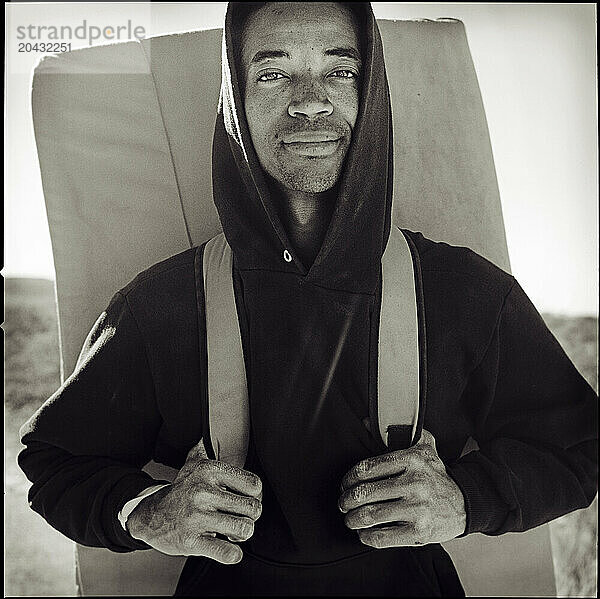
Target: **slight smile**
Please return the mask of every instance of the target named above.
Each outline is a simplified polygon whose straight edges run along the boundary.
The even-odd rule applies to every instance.
[[[314,157],[327,157],[334,153],[337,149],[341,138],[333,140],[313,141],[283,142],[283,144],[287,150],[294,154],[301,156]]]
[[[326,157],[332,155],[338,148],[342,138],[338,132],[324,129],[313,131],[301,131],[287,134],[282,137],[283,144],[287,150],[296,155],[306,157]]]

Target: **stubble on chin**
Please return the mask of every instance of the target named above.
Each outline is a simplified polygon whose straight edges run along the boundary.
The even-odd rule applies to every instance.
[[[331,160],[319,158],[306,158],[298,160],[285,155],[285,151],[282,147],[277,154],[276,165],[276,172],[269,173],[279,184],[288,189],[295,191],[307,193],[323,193],[333,188],[338,182],[342,172],[347,154],[348,147],[341,148],[335,160]]]
[[[314,172],[306,171],[299,172],[295,171],[293,172],[283,172],[278,176],[279,184],[291,190],[307,193],[321,193],[329,190],[334,187],[337,182],[340,173],[338,171],[321,174],[315,174]]]

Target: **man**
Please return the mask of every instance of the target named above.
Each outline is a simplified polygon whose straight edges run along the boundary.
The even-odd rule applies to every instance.
[[[249,389],[251,440],[244,467],[233,466],[210,441],[207,412],[206,347],[201,248],[193,248],[149,269],[116,295],[89,335],[74,374],[24,427],[20,464],[32,482],[30,504],[54,526],[80,543],[122,551],[153,547],[165,553],[189,556],[178,586],[177,595],[283,594],[456,595],[462,592],[452,563],[438,543],[476,531],[492,534],[525,530],[590,503],[596,489],[596,397],[565,356],[514,279],[467,250],[434,243],[407,231],[419,274],[420,321],[426,323],[426,391],[420,397],[423,420],[414,446],[391,452],[379,436],[370,407],[376,395],[377,345],[381,288],[380,261],[390,233],[393,164],[390,106],[381,42],[370,7],[364,3],[231,3],[226,18],[223,87],[213,146],[213,195],[234,260],[233,279]],[[173,484],[159,484],[139,470],[151,457],[180,470]],[[467,438],[476,438],[480,448],[460,457]]]

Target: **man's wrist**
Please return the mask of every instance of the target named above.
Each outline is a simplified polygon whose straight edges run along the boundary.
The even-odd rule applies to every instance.
[[[118,515],[119,522],[125,531],[130,532],[127,525],[127,522],[131,514],[139,504],[147,497],[155,493],[161,489],[169,485],[169,483],[160,483],[162,484],[153,485],[145,489],[135,497],[124,504]]]
[[[479,532],[486,534],[492,534],[499,529],[507,514],[507,507],[498,494],[483,468],[471,460],[462,459],[447,467],[449,473],[462,492],[465,501],[466,527],[462,537],[472,533]]]

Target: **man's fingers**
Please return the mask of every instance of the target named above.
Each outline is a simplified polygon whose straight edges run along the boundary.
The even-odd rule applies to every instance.
[[[351,488],[364,481],[373,481],[399,474],[403,472],[417,459],[419,454],[423,452],[423,449],[433,449],[437,455],[435,439],[433,435],[425,429],[422,429],[422,433],[417,443],[408,449],[400,450],[365,459],[356,464],[343,478],[341,485],[343,491]]]
[[[189,450],[185,464],[180,470],[176,480],[182,480],[192,475],[195,480],[201,480],[218,485],[249,496],[260,498],[262,494],[262,483],[259,477],[253,473],[242,469],[222,461],[207,459],[204,444],[201,440]]]
[[[383,548],[403,546],[419,546],[425,544],[417,540],[417,536],[412,525],[408,523],[402,523],[397,525],[386,527],[363,529],[358,531],[359,538],[363,544],[379,549]]]
[[[349,511],[344,518],[346,526],[351,529],[363,529],[382,524],[395,523],[399,521],[406,522],[412,522],[415,518],[415,510],[403,500],[398,500],[382,503],[365,505]]]
[[[214,505],[219,511],[242,516],[246,516],[253,520],[257,520],[260,516],[262,511],[262,505],[259,499],[252,497],[239,495],[228,491],[220,491]]]
[[[202,514],[202,521],[203,525],[207,531],[221,534],[232,540],[239,541],[244,541],[249,539],[252,535],[254,531],[254,523],[250,518],[218,512],[210,512]]]
[[[226,487],[231,490],[238,492],[251,497],[260,497],[262,492],[262,483],[259,477],[253,473],[223,462],[215,461],[210,463],[210,475],[214,483]]]
[[[243,554],[241,548],[237,545],[228,541],[208,536],[198,536],[188,542],[186,549],[187,551],[186,555],[202,556],[210,558],[223,564],[234,564],[242,560]]]
[[[406,469],[407,457],[404,450],[401,450],[365,459],[359,462],[346,474],[342,480],[342,489],[345,490],[349,489],[364,481],[375,480],[392,476],[401,473]]]
[[[343,492],[338,502],[339,508],[344,514],[362,505],[393,499],[399,499],[403,497],[403,492],[404,486],[402,479],[402,475],[379,480],[363,482]]]

